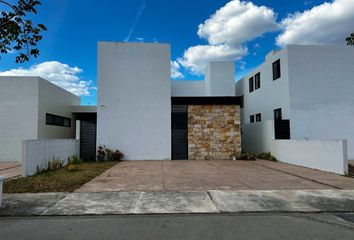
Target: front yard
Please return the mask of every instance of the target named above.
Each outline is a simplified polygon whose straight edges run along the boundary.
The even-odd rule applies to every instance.
[[[35,176],[28,177],[16,179],[4,182],[3,188],[4,193],[28,193],[51,192],[71,192],[77,189],[81,186],[94,178],[118,163],[119,162],[113,161],[114,162],[109,161],[105,162],[81,163],[77,165],[77,170],[73,171],[69,171],[67,167],[52,171],[42,173]]]

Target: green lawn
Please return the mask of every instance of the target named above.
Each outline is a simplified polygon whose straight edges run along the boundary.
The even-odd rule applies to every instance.
[[[82,163],[76,166],[78,167],[77,171],[68,171],[66,167],[53,171],[42,173],[38,175],[34,176],[15,179],[8,181],[4,182],[3,188],[4,193],[28,193],[51,192],[71,192],[77,189],[81,186],[102,173],[118,163],[119,162],[95,162],[91,163]]]

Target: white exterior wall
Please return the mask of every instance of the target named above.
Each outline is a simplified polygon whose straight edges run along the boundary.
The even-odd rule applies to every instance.
[[[72,105],[80,105],[80,98],[72,94],[39,77],[0,77],[0,162],[21,162],[22,154],[22,141],[27,139],[50,138],[75,138],[75,121],[72,117]],[[72,127],[70,128],[51,126],[46,125],[46,112],[53,114],[72,118]]]
[[[345,140],[322,141],[310,140],[274,140],[273,143],[272,155],[274,155],[280,161],[292,164],[311,168],[321,170],[344,175],[344,174],[348,173],[347,144]]]
[[[289,110],[289,92],[288,69],[288,54],[286,48],[281,51],[268,54],[265,62],[254,70],[247,76],[237,82],[235,91],[237,96],[243,96],[244,102],[244,106],[241,110],[242,136],[242,146],[243,150],[249,152],[257,154],[263,152],[271,152],[271,142],[274,138],[274,109],[281,108],[283,119],[289,119],[290,115]],[[253,92],[249,93],[249,78],[260,72],[261,78],[261,87]],[[281,77],[273,82],[272,64],[280,58],[281,63]],[[258,123],[250,123],[250,116],[261,113],[262,121]]]
[[[179,97],[194,96],[198,97],[199,96],[205,96],[205,81],[203,80],[197,80],[199,81],[193,80],[171,80],[171,95],[174,97]]]
[[[240,80],[236,84],[236,92],[238,96],[244,96],[244,108],[241,109],[241,122],[246,124],[250,123],[250,116],[259,113],[262,115],[262,121],[269,120],[274,120],[274,109],[282,108],[283,119],[289,119],[290,116],[289,111],[289,92],[288,69],[288,60],[287,47],[281,51],[274,54],[269,54],[265,62],[254,70],[247,76]],[[249,93],[249,78],[258,73],[259,71],[261,74],[261,87],[253,92]],[[281,77],[273,82],[272,63],[280,58],[281,64]]]
[[[22,155],[21,151],[22,145],[22,140],[27,139],[36,139],[38,131],[38,89],[39,79],[35,77],[15,78],[17,77],[0,77],[0,162],[20,162]]]
[[[354,48],[350,47],[336,46],[289,46],[289,62],[290,94],[291,130],[291,139],[329,140],[342,139],[347,140],[349,159],[354,159],[354,71],[353,63],[354,61]]]
[[[22,176],[30,176],[36,174],[37,167],[46,169],[48,165],[48,162],[52,161],[55,159],[59,159],[66,164],[69,157],[74,156],[74,155],[79,156],[80,150],[80,141],[72,139],[53,139],[49,140],[24,140],[22,150],[22,164],[21,162],[22,169]]]
[[[39,90],[38,113],[38,139],[75,139],[75,121],[74,117],[72,113],[73,106],[80,105],[80,98],[61,88],[43,79],[40,79],[39,84]],[[46,125],[46,113],[54,114],[59,116],[71,118],[71,128],[64,127],[58,126]]]
[[[170,46],[166,44],[124,43],[105,43],[101,42],[98,46],[98,106],[97,145],[103,144],[112,149],[120,149],[124,154],[126,160],[156,160],[171,159],[171,104],[170,95],[171,89],[170,84]]]
[[[272,147],[274,136],[274,120],[266,120],[268,121],[259,122],[251,124],[242,124],[242,140],[241,142],[243,151],[250,153],[257,154],[267,152],[272,152]]]
[[[234,62],[210,62],[207,67],[205,77],[205,96],[235,96],[235,90],[234,92],[235,82],[235,66]]]

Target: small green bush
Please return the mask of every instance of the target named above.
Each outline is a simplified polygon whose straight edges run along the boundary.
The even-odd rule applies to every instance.
[[[77,165],[83,162],[82,159],[81,159],[76,155],[72,155],[74,156],[70,156],[68,159],[68,164],[71,165]]]
[[[53,157],[53,160],[48,162],[46,168],[41,165],[36,167],[36,171],[35,175],[38,175],[47,172],[52,171],[63,168],[65,163],[65,161],[61,160],[58,158]]]
[[[247,160],[251,161],[256,160],[256,157],[252,154],[244,152],[242,152],[237,158],[237,160]]]
[[[71,164],[67,166],[66,169],[70,172],[74,171],[78,171],[79,170],[78,165],[79,164]]]
[[[265,160],[276,161],[278,160],[273,156],[272,156],[270,152],[265,152],[267,153],[261,153],[257,155],[257,158]]]

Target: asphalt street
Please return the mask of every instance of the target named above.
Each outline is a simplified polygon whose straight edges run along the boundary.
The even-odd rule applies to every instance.
[[[269,239],[273,240],[282,239],[342,239],[354,239],[354,214],[347,213],[317,214],[264,214],[213,214],[175,215],[171,214],[159,215],[133,215],[65,217],[36,217],[14,218],[0,218],[0,239],[25,239],[29,240],[48,239],[120,239],[124,240],[143,239],[214,239]]]

